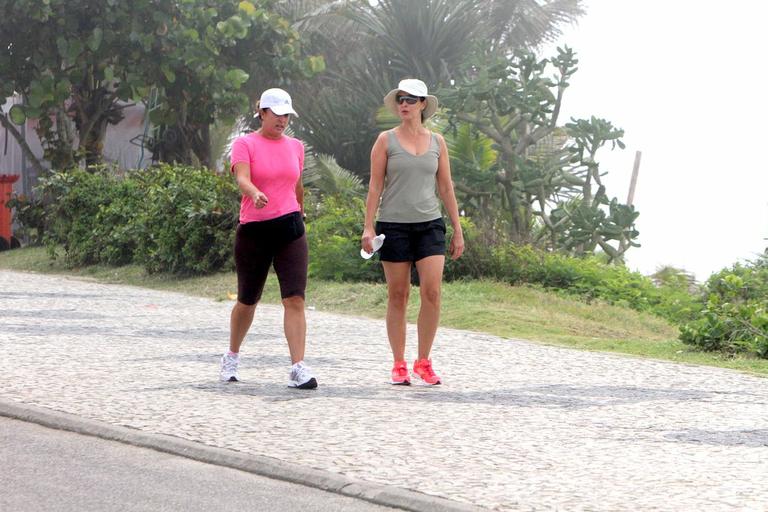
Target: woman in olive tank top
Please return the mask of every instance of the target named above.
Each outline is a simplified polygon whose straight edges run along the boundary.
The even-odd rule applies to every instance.
[[[367,196],[365,222],[361,242],[362,249],[369,253],[373,251],[373,238],[378,234],[385,234],[384,244],[379,251],[388,287],[388,299],[386,319],[388,336],[394,360],[391,376],[391,384],[410,385],[410,376],[405,356],[406,334],[406,311],[410,289],[411,266],[415,265],[419,276],[421,304],[418,320],[418,354],[412,368],[414,374],[429,385],[441,384],[441,379],[433,370],[430,355],[439,320],[441,287],[446,250],[445,239],[446,230],[440,206],[440,198],[455,231],[450,243],[450,258],[457,259],[464,251],[464,240],[451,175],[447,149],[443,136],[430,132],[423,124],[437,109],[437,97],[428,94],[427,86],[421,80],[405,79],[384,97],[384,103],[402,122],[394,129],[380,133],[372,149],[369,190]]]

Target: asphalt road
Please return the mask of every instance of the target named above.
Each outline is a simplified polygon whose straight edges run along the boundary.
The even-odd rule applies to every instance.
[[[84,435],[46,428],[36,424],[0,417],[0,510],[47,511],[218,511],[355,511],[368,512],[397,510],[316,489],[262,477],[238,470],[207,464],[177,456]]]

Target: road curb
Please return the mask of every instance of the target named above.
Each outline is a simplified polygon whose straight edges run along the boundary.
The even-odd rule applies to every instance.
[[[352,479],[336,473],[314,469],[272,458],[213,447],[180,438],[113,425],[38,406],[4,400],[0,399],[0,416],[39,424],[46,427],[78,433],[168,453],[207,463],[240,470],[270,478],[303,485],[363,500],[384,506],[395,507],[414,512],[487,512],[487,509],[392,486],[380,485]]]

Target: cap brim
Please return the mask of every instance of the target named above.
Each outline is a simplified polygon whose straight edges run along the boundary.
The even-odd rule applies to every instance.
[[[280,116],[288,114],[294,115],[294,116],[298,117],[298,115],[293,108],[289,105],[279,105],[272,107],[268,107],[274,114]]]
[[[403,89],[396,88],[387,93],[384,98],[384,105],[396,116],[398,116],[399,112],[398,106],[396,102],[396,96],[398,91]],[[426,95],[426,101],[427,105],[423,112],[425,120],[435,114],[439,103],[435,95]]]

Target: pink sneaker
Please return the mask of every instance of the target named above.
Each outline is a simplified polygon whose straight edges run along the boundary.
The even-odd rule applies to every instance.
[[[410,385],[410,378],[408,370],[406,361],[397,361],[394,365],[391,372],[391,384],[396,385]]]
[[[413,372],[427,384],[432,385],[437,385],[441,384],[441,380],[435,373],[432,367],[431,359],[419,359],[414,362],[413,368]]]

